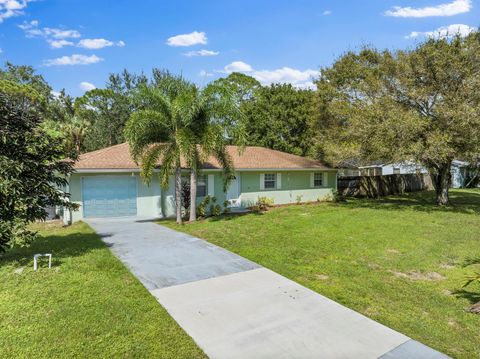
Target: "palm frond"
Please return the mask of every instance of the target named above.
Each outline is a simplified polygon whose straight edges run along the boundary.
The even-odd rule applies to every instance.
[[[149,147],[142,153],[141,173],[142,179],[146,182],[144,183],[150,184],[153,174],[154,170],[159,162],[164,159],[165,155],[169,150],[170,144],[154,144]]]
[[[162,159],[162,163],[159,174],[160,184],[163,189],[167,189],[169,186],[169,182],[170,176],[174,174],[176,166],[179,161],[180,157],[180,153],[177,146],[175,144],[171,144],[166,150]]]
[[[129,143],[132,156],[137,163],[147,147],[154,143],[168,142],[171,136],[169,130],[169,119],[159,112],[145,109],[133,113],[127,123],[124,132],[125,137]]]

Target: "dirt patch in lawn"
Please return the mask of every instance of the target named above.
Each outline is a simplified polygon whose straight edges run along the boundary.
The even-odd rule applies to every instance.
[[[401,278],[405,278],[416,281],[438,281],[443,280],[446,278],[444,276],[439,273],[435,272],[422,273],[418,271],[410,271],[406,273],[402,272],[390,271],[395,277]]]
[[[439,267],[442,269],[446,269],[448,270],[450,269],[454,269],[455,267],[455,265],[447,263],[443,263],[442,265],[441,263]]]
[[[395,249],[389,248],[387,249],[386,250],[387,253],[398,254],[401,252]]]

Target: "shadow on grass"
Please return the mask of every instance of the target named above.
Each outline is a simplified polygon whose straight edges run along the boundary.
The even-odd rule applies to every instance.
[[[459,298],[467,299],[471,304],[474,304],[480,302],[480,292],[478,291],[472,291],[463,289],[459,289],[452,292],[452,294]]]
[[[263,216],[265,212],[236,212],[232,213],[225,213],[218,216],[203,217],[199,217],[196,222],[190,222],[187,220],[182,223],[185,225],[205,221],[217,222],[220,221],[230,221],[235,220],[247,215]],[[153,222],[161,225],[163,224],[167,225],[176,223],[174,218],[165,218],[161,219],[158,219]]]
[[[52,266],[60,264],[64,258],[80,256],[90,251],[98,249],[105,248],[105,244],[100,239],[97,234],[93,233],[78,232],[62,235],[42,235],[28,247],[20,248],[13,248],[5,253],[0,258],[0,267],[6,265],[14,263],[19,266],[25,266],[31,264],[33,260],[33,255],[39,253],[52,253]]]
[[[359,199],[347,198],[346,201],[338,203],[338,206],[354,208],[364,208],[386,210],[403,210],[407,209],[424,212],[446,212],[455,213],[480,214],[480,191],[476,190],[454,190],[450,192],[450,205],[443,207],[435,205],[435,191],[427,191],[410,193],[400,196],[392,196],[375,199]]]
[[[396,211],[403,210],[413,210],[421,212],[438,212],[453,213],[480,214],[480,190],[476,189],[472,190],[450,190],[450,205],[443,207],[435,205],[435,191],[427,191],[408,193],[403,195],[383,197],[375,199],[371,199],[351,198],[347,197],[342,201],[332,205],[345,208],[362,208],[384,210],[392,210]],[[243,212],[241,213],[229,213],[214,217],[200,218],[197,221],[209,221],[213,222],[226,221],[231,221],[242,217],[246,215],[252,215],[261,216],[265,214],[264,212]],[[154,222],[160,224],[166,224],[175,222],[171,217],[166,219],[159,219]],[[297,206],[295,203],[290,206]],[[285,207],[288,205],[283,205],[280,207]],[[311,203],[313,206],[317,203]],[[276,210],[275,206],[272,210]]]

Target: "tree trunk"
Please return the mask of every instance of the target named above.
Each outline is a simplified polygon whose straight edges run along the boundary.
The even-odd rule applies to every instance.
[[[191,171],[190,180],[190,216],[189,220],[192,221],[196,221],[196,205],[197,185],[197,176],[196,172],[193,168]]]
[[[451,179],[451,163],[446,163],[437,168],[435,172],[431,174],[432,181],[436,192],[436,203],[440,206],[444,206],[449,204],[449,190]]]
[[[177,166],[175,170],[175,183],[176,213],[176,223],[178,224],[182,224],[182,206],[181,185],[182,187],[181,169],[180,164],[177,164]]]
[[[79,155],[80,155],[81,148],[81,144],[79,140],[76,140],[75,142],[76,154]]]

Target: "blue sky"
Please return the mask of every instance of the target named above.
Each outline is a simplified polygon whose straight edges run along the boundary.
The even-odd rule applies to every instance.
[[[125,68],[133,72],[148,71],[153,67],[165,68],[182,75],[201,85],[235,70],[254,76],[264,83],[277,82],[289,82],[300,87],[308,87],[320,67],[327,66],[345,51],[358,49],[362,45],[373,45],[379,48],[406,48],[428,36],[442,36],[448,29],[464,33],[480,25],[480,0],[295,0],[198,1],[54,0],[0,0],[0,61],[33,65],[57,91],[63,88],[76,97],[92,86],[102,87],[110,72],[119,72]]]

